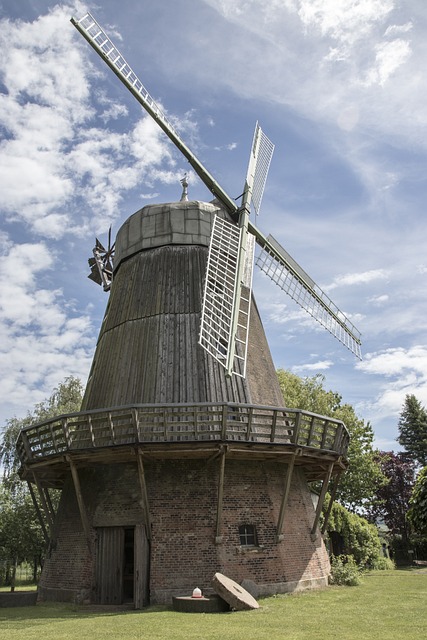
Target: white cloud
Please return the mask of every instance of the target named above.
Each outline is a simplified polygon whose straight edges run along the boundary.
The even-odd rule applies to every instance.
[[[372,416],[379,418],[390,416],[396,418],[400,413],[406,394],[414,394],[423,404],[427,404],[427,345],[418,345],[406,349],[402,347],[394,347],[366,355],[364,361],[357,363],[356,369],[367,374],[384,377],[385,381],[378,383],[379,391],[371,403],[365,402],[364,410],[370,412]]]
[[[388,272],[383,269],[376,269],[358,273],[351,273],[337,276],[331,284],[323,287],[324,291],[330,291],[339,287],[343,287],[371,283],[375,281],[384,280],[388,278]]]
[[[366,73],[366,82],[367,86],[377,83],[382,87],[394,72],[409,59],[411,52],[410,44],[406,41],[397,38],[395,41],[378,44],[376,47],[375,65]]]
[[[3,235],[3,249],[0,258],[0,341],[0,395],[10,407],[28,407],[50,393],[52,388],[67,375],[75,375],[85,380],[90,363],[90,358],[93,347],[92,326],[88,315],[78,313],[65,301],[61,290],[44,288],[40,284],[54,269],[55,257],[44,243],[13,244]]]
[[[324,360],[313,363],[306,363],[301,365],[293,366],[292,371],[299,374],[301,373],[312,372],[325,371],[332,367],[334,363],[329,360]]]
[[[118,215],[118,205],[124,194],[143,182],[152,185],[158,181],[168,183],[179,178],[171,149],[159,127],[148,116],[127,124],[129,131],[125,133],[95,125],[96,114],[106,123],[128,114],[126,106],[111,102],[102,91],[90,91],[89,86],[95,85],[99,72],[93,69],[90,47],[76,45],[79,36],[69,23],[72,6],[57,6],[33,23],[1,21],[0,42],[3,54],[0,60],[0,77],[7,90],[0,95],[0,125],[6,133],[0,145],[0,189],[2,193],[2,208],[11,221],[22,220],[40,236],[59,239],[66,233],[81,233],[91,227],[97,233]],[[196,127],[190,113],[185,115],[181,126],[188,129]],[[85,201],[84,211],[75,207],[76,196]],[[83,13],[81,5],[77,3],[76,13]],[[165,164],[171,167],[165,171]]]
[[[384,295],[379,295],[368,298],[368,301],[376,306],[381,306],[387,302],[389,301],[389,296],[386,294],[382,294]]]

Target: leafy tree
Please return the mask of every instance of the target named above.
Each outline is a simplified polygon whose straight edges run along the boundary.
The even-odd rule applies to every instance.
[[[427,536],[427,467],[424,467],[420,472],[417,477],[409,503],[410,508],[408,512],[408,519],[416,533],[422,535]]]
[[[352,556],[360,568],[375,568],[382,556],[382,547],[377,528],[363,517],[349,511],[336,501],[333,505],[327,524],[327,531],[330,537],[332,532],[337,533],[341,536],[344,554],[348,554]],[[323,511],[326,512],[329,503],[330,495],[324,505]]]
[[[378,460],[384,475],[388,478],[388,483],[378,488],[376,492],[376,499],[369,513],[370,520],[375,521],[383,520],[393,535],[401,537],[404,548],[408,545],[410,534],[407,519],[407,514],[415,480],[415,463],[403,452],[378,452]]]
[[[34,562],[35,568],[39,564],[44,553],[44,540],[41,527],[28,488],[19,479],[18,471],[20,463],[16,453],[15,444],[21,429],[49,419],[58,415],[79,411],[82,399],[83,388],[80,380],[74,377],[68,377],[54,389],[51,396],[46,400],[36,405],[31,413],[21,419],[14,417],[7,421],[0,434],[0,462],[3,474],[0,485],[0,559],[11,565],[13,575],[13,567],[24,560]],[[54,503],[56,498],[52,497]]]
[[[3,468],[3,478],[12,481],[19,467],[19,461],[17,458],[15,446],[20,431],[24,428],[60,415],[79,411],[81,405],[83,393],[83,387],[81,381],[77,378],[69,376],[55,388],[49,398],[40,403],[36,404],[32,412],[28,412],[24,418],[20,419],[15,417],[8,419],[0,435],[0,463]]]
[[[415,395],[407,395],[403,407],[398,424],[399,435],[397,439],[399,443],[405,450],[410,458],[417,462],[423,467],[427,465],[427,412]]]
[[[0,485],[0,559],[6,568],[6,582],[10,584],[12,591],[14,588],[16,567],[22,562],[26,561],[32,563],[34,568],[34,577],[36,577],[38,565],[40,566],[45,544],[43,533],[39,522],[29,492],[22,483],[16,485],[12,490],[6,485]]]
[[[370,506],[374,494],[377,488],[386,482],[373,448],[374,433],[371,425],[356,415],[353,407],[349,404],[342,404],[342,397],[336,392],[324,390],[324,376],[320,374],[310,377],[303,378],[280,368],[277,372],[286,407],[297,408],[342,420],[349,432],[351,438],[348,453],[349,468],[341,479],[337,495],[337,499],[352,511],[363,510]]]

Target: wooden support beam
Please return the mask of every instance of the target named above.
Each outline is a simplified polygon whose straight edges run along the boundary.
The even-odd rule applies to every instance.
[[[284,537],[282,532],[285,513],[289,495],[293,473],[294,465],[297,454],[296,452],[291,458],[287,465],[287,469],[284,482],[284,492],[282,498],[279,515],[276,532],[276,542],[282,541]]]
[[[330,500],[328,506],[325,516],[321,531],[322,535],[326,532],[327,525],[332,508],[335,498],[339,482],[344,471],[340,469],[335,477],[330,496]]]
[[[329,483],[335,463],[331,462],[329,465],[327,472],[322,484],[322,487],[317,506],[314,523],[312,527],[311,532],[312,537],[317,537],[317,528],[322,510],[323,505],[328,487]]]
[[[34,507],[36,511],[43,533],[44,538],[46,543],[48,543],[50,538],[48,531],[46,527],[45,519],[44,519],[41,511],[31,482],[27,481],[28,486]]]
[[[69,463],[73,481],[75,490],[81,519],[83,528],[85,535],[87,544],[90,552],[92,551],[91,536],[91,529],[84,502],[79,478],[77,469],[71,457],[67,456],[66,458],[68,463]]]
[[[151,539],[151,522],[149,505],[147,488],[145,478],[145,474],[143,460],[143,455],[142,451],[138,449],[137,454],[138,475],[139,479],[142,498],[145,513],[146,525],[146,532],[147,540],[150,541]]]
[[[39,479],[37,474],[33,473],[33,477],[37,488],[40,500],[48,525],[49,531],[52,535],[53,527],[53,516],[46,501],[44,493]]]
[[[216,544],[220,544],[222,541],[222,537],[221,533],[222,527],[222,515],[223,501],[224,485],[225,467],[226,447],[224,447],[221,452],[218,485],[217,506],[216,529],[216,536],[215,540]]]

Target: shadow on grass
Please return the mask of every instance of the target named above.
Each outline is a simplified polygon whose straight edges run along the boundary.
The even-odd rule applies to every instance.
[[[113,605],[78,605],[71,603],[61,603],[48,602],[44,603],[40,603],[34,606],[20,607],[8,607],[0,608],[0,621],[46,620],[68,620],[74,618],[91,618],[124,615],[143,615],[149,613],[162,613],[173,612],[173,610],[165,605],[155,605],[147,607],[141,610],[137,610],[128,605],[115,606]]]

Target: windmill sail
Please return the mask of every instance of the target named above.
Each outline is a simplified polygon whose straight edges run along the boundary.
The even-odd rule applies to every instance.
[[[257,121],[255,128],[250,158],[247,173],[246,184],[251,200],[250,204],[254,207],[256,213],[259,214],[262,199],[269,169],[274,149],[274,145],[262,130]]]
[[[262,247],[262,251],[256,260],[256,264],[265,273],[284,291],[308,313],[361,360],[361,344],[360,333],[349,319],[338,308],[332,301],[275,239],[270,234],[264,243],[261,237],[257,238],[258,244]]]
[[[239,227],[235,230],[240,238],[240,248],[235,257],[234,287],[231,305],[217,313],[218,304],[209,298],[210,294],[208,290],[211,283],[216,283],[217,267],[210,265],[205,289],[207,298],[203,303],[205,316],[200,336],[200,343],[227,368],[227,373],[236,372],[235,359],[240,357],[242,341],[247,343],[247,328],[249,324],[249,314],[244,322],[245,305],[249,305],[250,291],[241,299],[244,271],[251,272],[251,264],[247,269],[249,252],[247,245],[251,233],[263,250],[257,261],[258,266],[324,327],[360,359],[360,334],[350,321],[277,242],[271,236],[265,237],[249,219],[249,212],[252,205],[258,213],[274,146],[257,123],[241,207],[238,207],[186,145],[159,105],[155,102],[128,63],[89,12],[79,20],[72,18],[71,22],[118,77],[146,111],[150,114],[188,161],[198,176],[222,204]],[[212,256],[218,252],[218,266],[222,239],[218,249],[212,248]],[[227,346],[219,346],[226,335]],[[231,270],[225,279],[231,278]],[[244,370],[244,364],[237,367]]]

